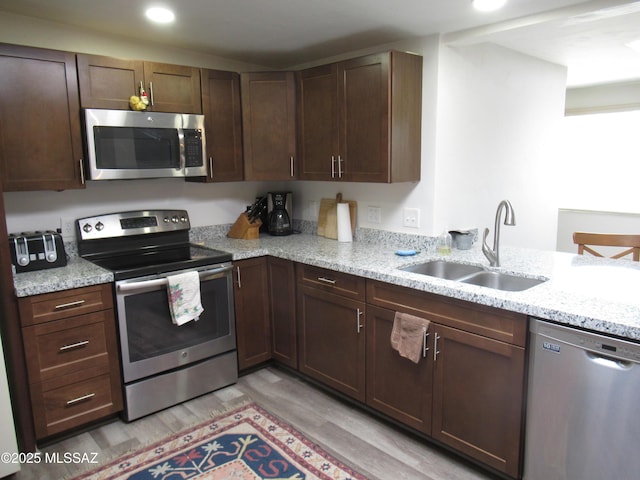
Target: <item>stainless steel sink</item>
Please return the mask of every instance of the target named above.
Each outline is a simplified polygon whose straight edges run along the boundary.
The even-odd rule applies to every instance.
[[[492,271],[485,270],[482,266],[457,263],[440,260],[435,260],[424,263],[402,267],[399,270],[445,279],[457,281],[464,283],[505,291],[522,291],[533,287],[546,281],[546,280],[524,277]]]
[[[522,291],[545,282],[546,280],[523,277],[491,271],[484,271],[462,278],[458,278],[460,282],[506,291]]]
[[[452,280],[456,280],[478,272],[483,272],[483,268],[479,266],[456,263],[440,260],[436,260],[420,264],[399,268],[401,270],[425,275]]]

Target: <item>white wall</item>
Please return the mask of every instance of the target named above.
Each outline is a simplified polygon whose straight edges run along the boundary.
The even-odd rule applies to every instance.
[[[423,55],[422,179],[419,183],[377,184],[318,182],[242,183],[202,185],[173,180],[161,180],[90,183],[85,191],[5,193],[5,205],[9,232],[58,227],[61,218],[75,218],[112,211],[160,206],[174,206],[189,210],[194,226],[232,222],[256,195],[270,190],[283,189],[294,191],[294,217],[315,221],[320,200],[342,192],[344,198],[359,201],[359,226],[412,233],[437,234],[444,228],[493,227],[495,208],[502,198],[511,199],[519,225],[502,234],[504,244],[554,249],[555,243],[557,205],[553,202],[552,142],[556,121],[561,118],[564,107],[565,69],[494,45],[453,48],[442,46],[438,36],[428,36],[323,60],[317,64],[390,48],[408,50]],[[243,71],[259,68],[219,58],[125,41],[61,27],[51,23],[0,13],[0,41],[76,51]],[[402,227],[402,212],[405,207],[421,209],[420,229]],[[370,224],[365,219],[368,205],[382,207],[382,224]]]
[[[447,227],[490,227],[492,241],[496,208],[501,199],[511,200],[516,216],[516,227],[501,227],[501,244],[554,250],[555,245],[557,204],[556,199],[558,178],[555,171],[557,156],[557,140],[564,111],[566,69],[495,45],[485,44],[465,47],[443,47],[440,55],[435,192],[434,224],[437,230]]]

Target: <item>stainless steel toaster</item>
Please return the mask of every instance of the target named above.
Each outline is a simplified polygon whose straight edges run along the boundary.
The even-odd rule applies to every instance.
[[[17,273],[46,269],[65,266],[67,263],[67,258],[62,238],[58,232],[52,231],[37,231],[33,232],[24,232],[17,234],[10,234],[8,239],[12,263]]]

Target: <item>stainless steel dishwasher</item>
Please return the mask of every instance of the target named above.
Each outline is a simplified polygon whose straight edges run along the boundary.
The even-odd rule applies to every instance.
[[[557,325],[537,319],[531,319],[530,326],[531,333],[525,452],[524,480],[629,480],[639,478],[640,472],[640,344]]]

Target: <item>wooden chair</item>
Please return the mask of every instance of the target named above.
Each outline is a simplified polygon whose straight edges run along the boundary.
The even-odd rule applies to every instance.
[[[599,257],[605,257],[589,246],[614,247],[627,247],[627,249],[610,257],[616,259],[631,255],[634,261],[640,261],[640,235],[630,234],[613,234],[595,233],[573,232],[573,242],[578,245],[578,254],[582,254],[586,252]]]

